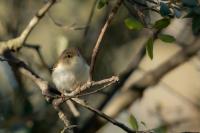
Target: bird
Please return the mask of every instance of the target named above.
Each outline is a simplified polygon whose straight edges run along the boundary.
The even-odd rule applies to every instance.
[[[54,66],[52,72],[52,78],[54,83],[58,90],[62,93],[68,93],[74,90],[78,87],[82,85],[89,80],[89,66],[77,48],[68,48],[64,50],[58,59],[57,63]]]
[[[89,77],[89,66],[83,57],[78,49],[79,48],[67,48],[62,52],[57,61],[53,67],[52,72],[52,80],[59,92],[60,90],[61,94],[65,95],[80,87],[82,85],[88,81]],[[68,102],[68,106],[72,106],[72,103]],[[72,108],[74,108],[73,106]],[[75,115],[77,115],[76,113]]]

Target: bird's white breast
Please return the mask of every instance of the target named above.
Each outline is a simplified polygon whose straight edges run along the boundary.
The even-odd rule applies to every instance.
[[[52,76],[53,81],[56,86],[60,91],[64,90],[68,90],[69,91],[72,86],[73,88],[73,82],[74,84],[75,80],[74,74],[68,71],[64,70],[65,69],[60,67],[58,68],[57,68],[53,71]]]
[[[52,75],[52,79],[57,88],[62,92],[66,91],[70,91],[74,89],[79,85],[83,84],[84,83],[88,80],[89,76],[89,67],[86,63],[81,60],[79,63],[74,66],[70,67],[66,67],[65,65],[58,65],[53,71]]]

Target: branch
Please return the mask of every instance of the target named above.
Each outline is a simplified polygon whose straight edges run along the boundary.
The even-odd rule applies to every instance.
[[[177,67],[188,60],[191,57],[197,53],[200,49],[200,44],[198,38],[197,36],[197,38],[192,45],[185,47],[181,50],[178,52],[168,60],[159,66],[155,69],[143,75],[142,77],[127,88],[121,88],[126,91],[123,91],[119,93],[121,94],[111,100],[109,104],[103,111],[104,113],[113,118],[122,111],[126,109],[136,100],[141,97],[144,91],[149,87],[158,83],[161,78],[170,71]],[[99,128],[103,126],[106,123],[102,119],[96,118],[94,124],[98,126],[92,131],[96,131]],[[83,131],[85,128],[84,126],[84,128]]]
[[[87,25],[86,23],[87,26],[84,31],[83,37],[85,38],[86,37],[90,27],[92,19],[93,16],[95,11],[96,5],[98,1],[99,0],[94,0],[90,13],[87,21]]]
[[[48,82],[39,77],[36,73],[35,73],[23,62],[19,60],[13,56],[9,53],[5,53],[6,61],[8,61],[9,65],[13,66],[17,70],[29,78],[38,86],[41,91],[43,95],[44,97],[45,95],[46,100],[52,104],[54,108],[58,111],[58,114],[61,119],[64,123],[66,127],[70,125],[69,124],[67,118],[64,114],[62,110],[60,108],[60,104],[58,104],[59,102],[62,98],[55,99],[51,97],[55,97],[56,98],[60,96],[60,92],[59,92],[54,88],[48,84]]]
[[[116,82],[116,80],[114,80],[107,83],[107,84],[100,88],[93,91],[87,92],[82,94],[76,95],[79,97],[85,96],[97,93],[102,91],[102,90]]]
[[[64,123],[67,128],[71,127],[69,122],[63,111],[61,110],[60,105],[65,101],[70,99],[64,99],[64,101],[62,97],[60,97],[61,95],[57,90],[49,85],[47,81],[46,81],[41,78],[35,73],[23,62],[19,60],[13,56],[9,53],[7,53],[5,54],[6,60],[2,59],[4,61],[8,61],[9,64],[14,67],[20,72],[31,79],[39,88],[42,92],[43,96],[45,96],[47,101],[49,101],[58,112],[58,114],[60,118]],[[87,88],[88,87],[96,86],[96,85],[100,85],[108,83],[109,84],[112,82],[118,81],[118,77],[113,76],[113,77],[106,79],[105,79],[98,81],[94,82],[96,81],[90,82],[92,83],[88,85],[90,86],[87,86],[87,84],[82,88],[83,90]],[[74,92],[73,95],[76,95],[80,93],[81,92]],[[114,123],[117,125],[118,125],[118,123]],[[69,98],[72,99],[74,98]],[[113,122],[115,122],[114,120]]]
[[[113,8],[111,12],[108,17],[108,18],[105,23],[103,27],[102,28],[96,43],[94,48],[93,49],[91,60],[90,69],[90,79],[88,80],[92,81],[93,79],[93,74],[92,76],[94,69],[94,67],[97,55],[99,51],[100,44],[107,29],[112,20],[116,14],[123,1],[124,0],[118,0],[116,4]]]
[[[112,89],[109,93],[108,91],[108,95],[98,107],[99,110],[101,110],[106,106],[116,93],[117,92],[118,92],[130,76],[138,67],[145,54],[146,49],[145,45],[142,45],[138,52],[137,52],[136,56],[134,56],[132,60],[125,70],[126,71],[123,71],[120,75],[120,79],[118,83],[113,86],[112,85]],[[98,122],[98,117],[95,115],[94,115],[86,122],[81,130],[82,132],[86,132],[89,130],[87,129],[96,128],[96,126],[91,125],[91,122],[95,121],[95,125],[99,125]],[[97,129],[93,129],[91,130],[95,130]]]
[[[49,0],[35,15],[30,21],[29,23],[19,37],[6,41],[0,42],[0,54],[2,54],[7,51],[12,50],[16,51],[17,50],[23,46],[24,44],[24,43],[28,37],[31,32],[45,14],[56,1],[57,0]]]
[[[77,99],[73,99],[74,102],[80,105],[96,114],[110,122],[114,125],[119,127],[128,133],[134,133],[138,132],[139,133],[138,131],[134,131],[122,123],[119,122],[113,119],[100,111],[92,107],[85,102],[81,100]]]
[[[64,133],[66,129],[67,130],[70,132],[71,132],[71,127],[75,128],[74,127],[74,125],[71,125],[70,122],[62,110],[59,106],[54,106],[54,109],[58,111],[58,115],[59,117],[63,122],[65,126],[65,128],[60,132],[63,132]],[[76,126],[75,125],[75,127],[76,127]]]
[[[109,107],[105,109],[105,113],[109,114],[109,116],[114,117],[118,114],[123,110],[130,106],[133,102],[143,94],[144,90],[151,86],[156,85],[160,80],[163,77],[169,72],[180,65],[188,60],[198,52],[200,48],[200,44],[198,39],[190,46],[188,46],[184,48],[178,52],[168,60],[166,61],[155,69],[146,73],[142,77],[127,88],[126,87],[126,91],[121,92],[121,94],[117,97],[112,100],[111,105],[117,105],[115,106]],[[127,96],[128,98],[128,99],[126,98]]]
[[[91,87],[100,85],[114,83],[118,81],[120,79],[116,76],[111,76],[113,77],[109,78],[97,81],[89,81],[87,82],[79,88],[75,89],[75,90],[68,94],[65,95],[68,97],[78,96],[79,93],[82,92],[87,89],[91,88]]]
[[[10,52],[10,51],[14,50],[13,51],[17,50],[23,46],[26,40],[34,28],[49,9],[56,1],[57,0],[49,0],[36,14],[31,20],[19,37],[3,42],[0,42],[0,54],[4,55],[6,59],[6,60],[2,59],[2,61],[8,61],[9,65],[10,65],[23,74],[33,81],[39,88],[44,96],[45,96],[46,100],[50,102],[57,111],[60,118],[64,123],[67,129],[68,127],[69,129],[70,124],[68,120],[60,106],[63,102],[64,101],[69,100],[74,98],[66,99],[65,97],[64,100],[61,96],[61,93],[57,91],[57,89],[50,86],[48,82],[44,80],[31,70],[24,62],[19,60],[13,56]],[[92,81],[92,79],[84,85],[79,89],[77,89],[69,94],[69,96],[73,97],[78,95],[81,92],[87,89],[93,87],[91,86],[103,85],[107,86],[114,82],[118,81],[118,77],[114,76],[113,77],[106,79],[105,79],[98,81]],[[100,43],[105,32],[107,28],[117,11],[123,0],[119,0],[109,16],[108,19],[103,27],[94,50],[91,63],[94,67],[94,62],[96,59],[96,57]],[[104,118],[108,120],[114,124],[122,128],[126,131],[129,132],[133,132],[133,131],[124,125],[114,120],[110,119],[109,118],[109,117],[104,114]],[[24,45],[27,47],[33,47],[29,45]],[[95,109],[90,108],[90,110],[94,110],[95,112]],[[98,114],[102,114],[99,110]],[[93,66],[92,68],[91,66],[92,70],[93,70]]]

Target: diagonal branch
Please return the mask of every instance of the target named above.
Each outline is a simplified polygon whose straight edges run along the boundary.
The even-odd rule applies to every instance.
[[[146,51],[145,45],[142,45],[138,52],[137,52],[136,56],[134,56],[132,60],[125,70],[125,71],[120,74],[120,79],[118,83],[113,85],[112,88],[112,89],[108,94],[108,95],[104,100],[99,106],[98,109],[101,110],[106,106],[113,97],[121,88],[127,80],[131,75],[138,67],[141,61],[145,55],[145,49]],[[95,121],[95,124],[98,125],[99,125],[98,122],[98,116],[94,115],[84,124],[84,127],[80,130],[87,133],[88,129],[95,128],[97,127],[92,125],[91,126],[91,122]],[[95,130],[97,129],[93,129]]]
[[[74,102],[93,112],[98,115],[110,122],[115,125],[119,127],[128,133],[137,133],[135,132],[137,131],[133,131],[133,130],[129,128],[125,125],[124,124],[117,121],[108,116],[100,111],[92,107],[82,100],[77,99],[73,99]],[[140,133],[138,130],[137,132]]]
[[[185,47],[174,55],[168,60],[159,66],[155,69],[145,74],[138,80],[133,83],[127,88],[121,89],[125,91],[120,92],[120,94],[111,100],[108,106],[106,106],[103,110],[104,113],[113,118],[115,117],[121,112],[126,109],[136,100],[141,97],[144,91],[149,87],[157,84],[160,80],[163,77],[169,72],[180,65],[188,60],[197,53],[200,49],[200,45],[198,37],[197,37],[192,44],[186,47]],[[97,118],[92,120],[96,122],[94,122],[93,125],[96,125],[92,131],[94,132],[95,131],[101,127],[107,122],[102,120],[96,117]],[[88,124],[86,124],[86,125],[83,129],[83,131],[87,130],[86,127],[88,128]]]
[[[61,120],[64,122],[66,128],[67,127],[71,127],[69,122],[63,111],[61,110],[60,106],[63,102],[63,98],[58,96],[62,95],[54,88],[49,85],[49,83],[41,78],[35,73],[23,62],[19,60],[13,56],[9,53],[7,53],[5,54],[6,60],[3,59],[3,61],[8,61],[9,64],[14,67],[20,72],[32,80],[39,88],[42,92],[42,93],[46,98],[47,102],[48,100],[58,112],[58,114]],[[106,115],[105,114],[102,116],[103,113],[99,111],[98,112],[97,114],[111,122],[117,126],[123,129],[128,132],[133,132],[132,130],[127,127],[123,124],[111,119]],[[89,87],[96,85],[99,85],[108,83],[113,82],[116,80],[118,80],[118,77],[114,77],[113,75],[113,77],[95,82],[92,82],[90,86]],[[71,98],[73,100],[80,101],[82,101],[77,98]],[[93,110],[97,111],[98,110],[88,107],[91,109],[89,110]]]
[[[97,55],[99,51],[100,44],[107,29],[112,20],[116,14],[123,1],[124,0],[118,0],[116,4],[113,8],[111,12],[108,17],[108,18],[105,23],[101,30],[100,34],[99,35],[96,43],[94,48],[93,49],[91,60],[90,69],[90,79],[88,80],[92,81],[93,79],[93,74],[92,76],[94,69],[94,67]]]
[[[95,8],[98,1],[99,0],[94,0],[91,11],[90,12],[88,19],[86,24],[87,26],[84,31],[83,37],[85,38],[86,37],[89,30],[91,26],[91,24],[92,18],[95,12],[95,9],[97,8]]]
[[[1,61],[6,61],[8,62],[10,66],[15,67],[17,72],[18,71],[26,76],[30,79],[38,86],[46,100],[50,102],[53,105],[54,109],[58,111],[58,114],[60,118],[64,123],[67,128],[71,125],[68,124],[70,124],[68,120],[60,106],[66,98],[61,97],[61,93],[57,91],[57,89],[51,86],[50,86],[48,82],[44,80],[39,76],[22,61],[21,61],[13,56],[10,51],[14,51],[19,49],[20,48],[24,45],[26,40],[30,34],[31,32],[45,14],[56,1],[57,0],[49,0],[36,14],[30,21],[26,28],[24,30],[19,37],[3,42],[0,42],[0,54],[5,55],[3,56],[7,59]],[[119,0],[109,16],[100,34],[92,56],[91,67],[92,72],[94,68],[94,65],[98,51],[100,43],[107,28],[117,11],[121,4],[123,0]],[[81,86],[80,90],[75,89],[79,91],[74,91],[70,93],[69,97],[72,96],[72,97],[77,95],[81,92],[93,86],[100,85],[109,85],[114,82],[118,81],[118,77],[114,76],[110,78],[101,80],[99,81],[93,81],[92,78],[92,73],[91,76],[90,81],[85,84],[85,85]],[[111,119],[107,116],[101,112],[92,108],[89,107],[89,109],[98,112],[97,114],[111,122],[117,126],[123,129],[128,132],[133,132],[132,130],[127,127],[123,124]]]
[[[146,89],[151,86],[155,85],[169,72],[183,63],[187,61],[193,56],[200,50],[200,44],[198,38],[197,38],[193,44],[184,48],[171,57],[171,58],[159,66],[155,69],[144,74],[140,79],[133,83],[131,84],[129,88],[126,88],[126,91],[121,92],[120,95],[115,98],[111,101],[110,105],[114,105],[113,107],[109,106],[104,110],[106,114],[109,114],[109,116],[114,117],[122,111],[130,106],[136,99],[140,98],[144,91]]]
[[[7,53],[5,54],[6,60],[12,67],[16,68],[16,70],[20,72],[29,78],[38,86],[42,93],[45,97],[47,101],[49,101],[58,112],[58,114],[60,118],[64,123],[67,128],[69,125],[69,123],[66,116],[65,116],[63,112],[60,108],[60,105],[56,103],[58,103],[60,99],[54,99],[51,97],[58,97],[60,94],[56,89],[49,85],[47,81],[46,81],[41,78],[35,73],[23,62],[19,60],[13,56],[9,53]]]
[[[79,93],[84,91],[85,90],[90,88],[94,86],[102,85],[109,84],[111,85],[111,83],[114,83],[118,81],[120,79],[116,76],[112,76],[112,77],[97,81],[90,81],[86,83],[79,88],[75,89],[75,90],[68,94],[66,94],[66,96],[71,97],[78,95]]]
[[[19,37],[6,41],[0,42],[0,54],[2,54],[7,51],[10,50],[14,50],[14,51],[22,47],[24,43],[28,37],[31,32],[41,19],[55,2],[57,1],[55,0],[49,0],[35,15],[30,21],[29,23],[24,30],[20,35]]]

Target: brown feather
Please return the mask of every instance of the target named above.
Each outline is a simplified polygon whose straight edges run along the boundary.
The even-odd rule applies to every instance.
[[[67,60],[68,62],[69,58],[71,58],[77,55],[79,56],[80,54],[78,48],[68,48],[64,50],[59,57],[57,61],[53,66],[52,70],[54,70],[57,66],[57,65],[63,61],[63,60]]]

